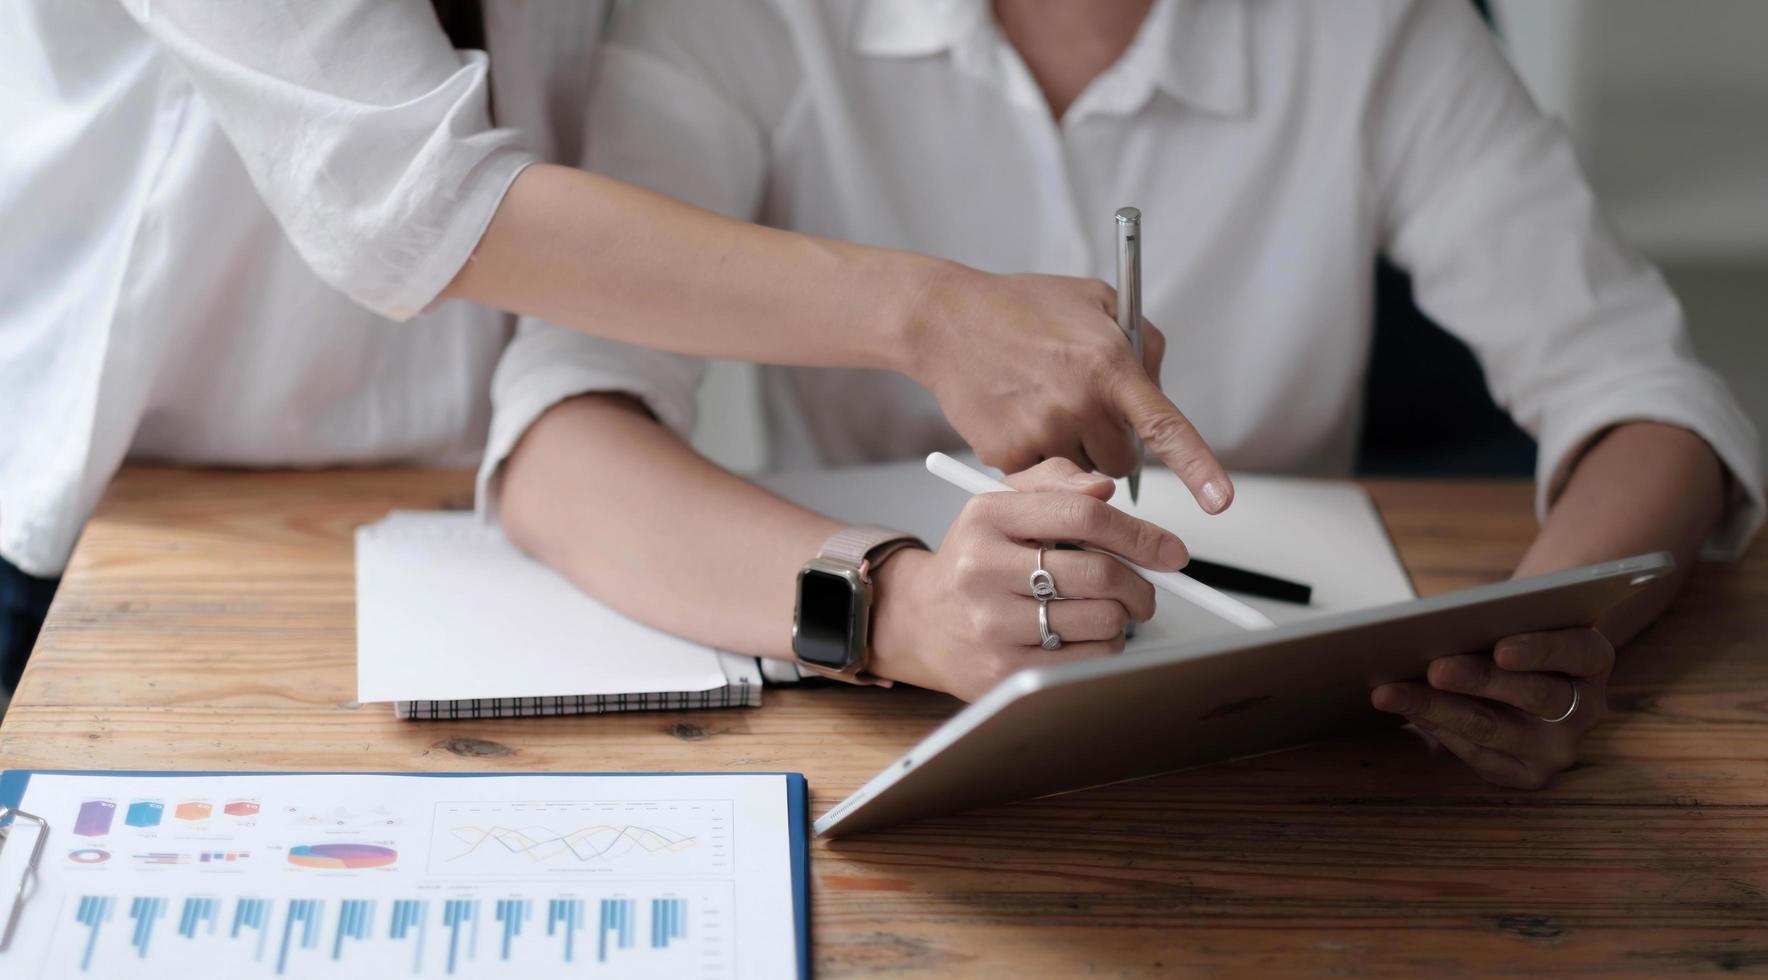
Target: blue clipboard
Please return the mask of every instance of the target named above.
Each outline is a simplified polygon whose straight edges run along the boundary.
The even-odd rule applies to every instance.
[[[797,976],[803,980],[810,978],[809,853],[809,818],[807,781],[801,772],[439,772],[254,771],[7,770],[0,773],[0,807],[17,807],[22,801],[31,777],[36,774],[96,777],[265,777],[315,775],[330,776],[351,775],[420,778],[624,777],[770,775],[786,777],[789,844],[797,951]]]

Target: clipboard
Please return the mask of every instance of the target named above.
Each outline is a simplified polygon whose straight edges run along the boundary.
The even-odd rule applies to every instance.
[[[49,834],[48,821],[18,808],[15,803],[0,804],[0,855],[11,841],[22,820],[35,827],[31,848],[12,894],[11,906],[4,920],[0,922],[0,951],[4,951],[9,944],[22,909],[29,896],[29,888],[36,880],[37,873]]]
[[[99,788],[103,779],[176,779],[258,777],[273,779],[298,776],[321,777],[383,777],[437,780],[552,778],[557,779],[763,776],[782,777],[785,791],[786,845],[793,908],[792,913],[797,977],[810,977],[809,856],[809,821],[807,781],[800,772],[721,773],[717,772],[568,773],[524,772],[421,773],[403,772],[292,772],[12,770],[0,772],[0,867],[6,867],[6,849],[26,842],[19,829],[30,826],[29,852],[15,881],[0,881],[0,896],[13,895],[11,907],[0,926],[0,956],[33,924],[21,921],[40,885],[43,857],[57,830],[50,819],[19,809],[35,776],[91,778]],[[79,833],[72,826],[66,833]]]

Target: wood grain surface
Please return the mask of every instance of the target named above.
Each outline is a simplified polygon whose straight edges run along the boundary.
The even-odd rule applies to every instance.
[[[1614,718],[1587,742],[1584,762],[1541,793],[1496,790],[1402,731],[1331,741],[1294,751],[814,846],[814,930],[818,976],[1051,976],[1191,975],[1518,976],[1768,972],[1768,546],[1761,540],[1741,563],[1702,566],[1674,610],[1623,652],[1611,693]],[[803,770],[819,812],[834,804],[950,714],[956,702],[924,691],[841,688],[769,690],[763,709],[496,721],[397,723],[388,706],[354,702],[352,529],[395,508],[466,507],[472,487],[469,473],[403,470],[268,474],[135,468],[120,476],[84,537],[0,736],[0,767],[441,770]],[[1535,529],[1524,484],[1382,482],[1369,485],[1422,594],[1503,579]]]

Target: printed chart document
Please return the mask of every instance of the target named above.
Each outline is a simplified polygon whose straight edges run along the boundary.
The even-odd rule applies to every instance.
[[[20,906],[11,940],[0,954],[0,977],[446,977],[446,976],[743,978],[804,976],[804,782],[797,774],[455,775],[54,773],[11,771],[0,778],[0,800],[49,821],[36,883]],[[17,820],[0,855],[0,923],[6,920],[37,831]]]

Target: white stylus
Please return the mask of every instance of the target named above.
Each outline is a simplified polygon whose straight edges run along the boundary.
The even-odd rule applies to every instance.
[[[1098,548],[1082,546],[1085,550],[1107,555],[1121,562],[1137,575],[1152,584],[1244,629],[1254,630],[1275,628],[1276,624],[1262,613],[1180,573],[1150,570],[1120,556]],[[943,453],[933,452],[926,459],[926,467],[930,473],[973,495],[997,492],[1013,492],[1014,488],[979,471]]]

